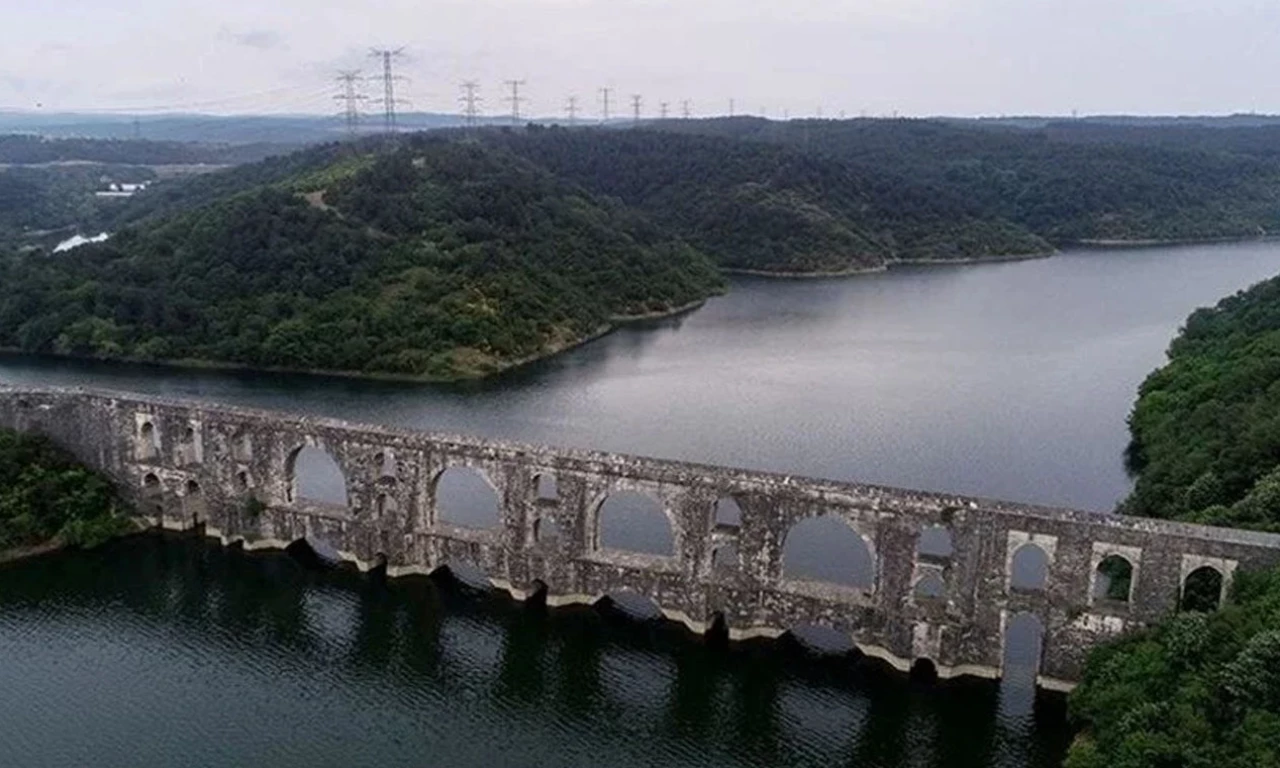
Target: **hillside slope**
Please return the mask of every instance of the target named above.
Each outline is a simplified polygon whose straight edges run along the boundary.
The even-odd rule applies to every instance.
[[[1278,276],[1221,301],[1215,308],[1196,310],[1169,349],[1169,363],[1146,378],[1129,421],[1132,438],[1128,453],[1129,466],[1137,477],[1134,491],[1122,507],[1126,513],[1175,518],[1222,525],[1280,530],[1280,280]]]
[[[530,127],[526,132],[487,131],[484,141],[497,143],[594,192],[620,198],[671,229],[726,268],[779,274],[840,272],[873,269],[901,260],[944,261],[1032,255],[1052,250],[1045,241],[997,217],[980,216],[959,200],[939,191],[913,185],[887,172],[866,173],[829,158],[816,158],[777,147],[705,136],[683,136],[648,130],[571,130]]]
[[[44,353],[166,361],[191,361],[444,379],[484,375],[570,345],[608,327],[617,317],[662,312],[704,299],[721,285],[709,259],[632,212],[600,200],[507,153],[473,144],[419,137],[382,156],[317,150],[324,163],[298,161],[295,175],[266,174],[273,181],[124,231],[102,245],[86,246],[59,257],[11,256],[0,262],[0,345]]]
[[[1280,231],[1280,132],[1269,129],[1241,129],[1229,134],[1189,134],[1178,127],[1150,127],[1137,131],[1053,125],[1037,130],[997,127],[978,128],[927,120],[810,120],[779,122],[753,118],[665,121],[655,127],[676,133],[720,136],[780,145],[849,163],[873,172],[891,173],[913,184],[926,186],[971,203],[980,214],[1013,222],[1057,244],[1102,240],[1168,240],[1246,237]]]

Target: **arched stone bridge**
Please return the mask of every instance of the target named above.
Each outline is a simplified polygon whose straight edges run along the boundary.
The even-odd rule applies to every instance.
[[[0,388],[0,425],[49,435],[116,482],[150,522],[172,528],[200,526],[226,543],[243,540],[247,547],[282,547],[304,537],[323,539],[363,569],[385,562],[389,575],[430,572],[449,563],[470,563],[521,600],[544,588],[550,605],[594,601],[605,595],[632,592],[651,598],[667,616],[700,633],[722,620],[731,637],[777,636],[793,627],[817,625],[848,634],[864,652],[904,670],[925,658],[943,675],[1000,676],[1007,627],[1014,616],[1032,614],[1044,628],[1038,683],[1064,689],[1077,679],[1088,647],[1116,633],[1174,612],[1190,573],[1210,568],[1225,590],[1236,570],[1280,563],[1280,536],[619,455],[549,448],[99,391]],[[835,517],[863,537],[874,565],[869,585],[860,588],[787,576],[782,556],[787,534],[800,522],[818,516]],[[661,503],[674,531],[674,554],[664,557],[601,548],[599,513],[606,497],[624,491],[644,493]],[[480,470],[497,490],[502,521],[492,529],[472,529],[448,524],[436,513],[436,480],[456,465]],[[336,461],[346,478],[348,505],[320,505],[296,498],[294,460],[305,446],[324,448]],[[1100,562],[1120,557],[1132,574],[1126,595],[1099,591]],[[1029,551],[1048,562],[1044,582],[1018,588],[1013,562]],[[737,522],[716,522],[717,502],[733,499],[742,512]],[[734,568],[715,567],[716,550],[733,546],[739,554]],[[539,478],[555,478],[554,498],[539,498]],[[941,551],[920,543],[940,536],[948,543]],[[542,535],[549,523],[562,535]]]

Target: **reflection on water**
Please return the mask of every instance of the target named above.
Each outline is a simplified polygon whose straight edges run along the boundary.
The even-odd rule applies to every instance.
[[[0,356],[0,382],[86,384],[307,412],[369,422],[683,459],[783,472],[1107,510],[1129,490],[1121,459],[1127,439],[1125,420],[1139,383],[1163,358],[1164,350],[1189,311],[1280,272],[1280,242],[1108,252],[1080,251],[1028,262],[902,269],[844,280],[778,281],[735,279],[728,294],[681,318],[630,327],[566,354],[485,383],[441,387],[268,374],[195,371]]]
[[[812,658],[773,643],[716,651],[670,624],[628,622],[585,609],[543,614],[495,596],[466,595],[422,578],[379,584],[345,572],[310,572],[283,554],[246,554],[200,542],[146,536],[115,543],[96,553],[59,555],[0,568],[0,674],[7,692],[0,700],[0,736],[8,764],[27,766],[310,765],[420,764],[467,765],[668,765],[1051,766],[1060,761],[1066,737],[1061,697],[1009,692],[986,682],[913,683],[870,662]]]

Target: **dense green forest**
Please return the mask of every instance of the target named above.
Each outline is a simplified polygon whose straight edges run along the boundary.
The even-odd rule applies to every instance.
[[[1164,768],[1174,766],[1212,766],[1216,768],[1259,768],[1280,766],[1280,569],[1265,573],[1238,573],[1231,601],[1216,613],[1188,612],[1171,617],[1154,628],[1126,636],[1091,652],[1082,684],[1070,695],[1070,712],[1081,732],[1071,747],[1065,768]]]
[[[1195,239],[1250,236],[1280,231],[1280,131],[1273,127],[1223,129],[1188,126],[1105,126],[1056,123],[1036,130],[994,126],[981,127],[938,120],[797,120],[782,122],[745,117],[708,120],[671,120],[656,125],[666,131],[722,136],[781,145],[846,162],[871,172],[892,174],[914,185],[929,187],[970,203],[987,217],[1011,221],[1059,245],[1090,240]]]
[[[882,267],[895,261],[974,259],[1048,253],[1052,246],[1027,231],[997,217],[985,217],[960,199],[933,189],[916,186],[885,172],[863,172],[831,159],[820,159],[780,147],[715,137],[674,135],[648,130],[573,130],[531,127],[526,132],[487,131],[484,140],[504,146],[567,179],[638,208],[728,268],[781,273],[834,272]]]
[[[0,551],[42,544],[56,538],[66,544],[90,546],[133,529],[109,480],[88,470],[46,438],[0,429]]]
[[[97,199],[93,192],[105,188],[107,181],[134,183],[153,180],[156,173],[144,167],[108,165],[70,165],[54,167],[0,167],[0,247],[15,247],[39,241],[40,232],[65,230],[82,223],[87,225],[113,217],[121,201]]]
[[[0,345],[41,353],[168,361],[210,361],[250,366],[447,378],[488,374],[520,360],[556,350],[600,331],[620,317],[667,311],[705,298],[722,284],[709,259],[631,210],[602,201],[503,150],[421,135],[379,155],[330,146],[296,162],[292,174],[259,168],[264,184],[119,231],[110,241],[51,257],[40,254],[12,255],[0,261]]]
[[[1132,439],[1126,459],[1136,477],[1135,490],[1121,508],[1132,514],[1190,520],[1241,527],[1280,530],[1280,277],[1272,278],[1220,302],[1216,307],[1197,310],[1171,345],[1168,363],[1145,380],[1130,420]]]

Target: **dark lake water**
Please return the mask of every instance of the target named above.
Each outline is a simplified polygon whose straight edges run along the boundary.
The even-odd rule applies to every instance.
[[[590,610],[537,616],[499,599],[460,596],[423,579],[379,587],[351,575],[310,573],[282,554],[246,556],[195,543],[140,539],[87,555],[62,555],[0,569],[0,743],[12,765],[672,765],[1048,766],[1059,762],[1068,735],[1060,697],[1034,697],[1023,674],[1001,685],[973,682],[926,686],[842,659],[819,661],[772,646],[717,653],[670,627],[615,623]],[[854,279],[786,282],[743,279],[694,314],[623,330],[566,355],[484,384],[434,387],[277,375],[176,371],[158,368],[0,357],[0,382],[101,386],[302,411],[365,421],[1106,510],[1129,490],[1121,459],[1134,392],[1190,311],[1280,271],[1280,243],[1079,252],[1036,261],[970,266],[906,268]]]

